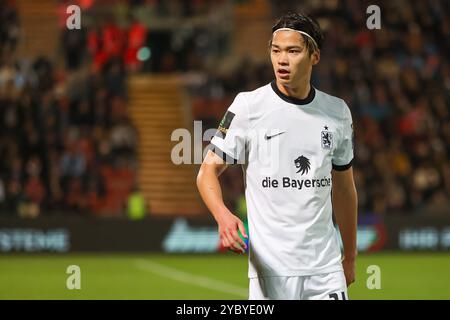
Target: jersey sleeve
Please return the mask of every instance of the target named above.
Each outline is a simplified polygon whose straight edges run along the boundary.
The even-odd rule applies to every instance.
[[[211,141],[211,150],[224,160],[228,164],[245,163],[245,150],[247,139],[249,125],[248,116],[248,107],[245,99],[242,93],[237,95],[233,102],[227,110],[220,123],[215,135]]]
[[[339,171],[343,171],[348,169],[352,166],[352,162],[354,157],[354,140],[353,125],[352,116],[350,110],[344,102],[344,117],[342,121],[341,133],[340,138],[336,147],[334,151],[332,161],[332,165],[333,169]]]

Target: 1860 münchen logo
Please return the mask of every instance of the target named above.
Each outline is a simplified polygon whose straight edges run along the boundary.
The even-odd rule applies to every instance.
[[[328,130],[328,126],[324,126],[324,131],[321,131],[321,140],[322,148],[325,149],[332,149],[333,139],[333,133]]]

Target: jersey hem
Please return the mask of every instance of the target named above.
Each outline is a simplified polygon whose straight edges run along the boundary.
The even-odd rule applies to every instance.
[[[343,271],[343,267],[341,266],[331,266],[333,267],[320,268],[316,269],[302,270],[278,271],[280,272],[261,272],[258,274],[249,273],[248,276],[249,279],[265,277],[285,277],[308,276],[324,274],[332,273],[336,272]]]

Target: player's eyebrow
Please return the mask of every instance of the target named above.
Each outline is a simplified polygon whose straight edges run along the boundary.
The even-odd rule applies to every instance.
[[[302,46],[294,45],[290,45],[292,46],[287,46],[284,48],[288,50],[291,49],[302,49]],[[281,46],[274,44],[271,45],[271,46],[279,49],[282,48]]]

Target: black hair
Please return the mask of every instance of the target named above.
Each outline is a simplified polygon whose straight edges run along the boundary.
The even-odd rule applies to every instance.
[[[312,17],[310,15],[298,13],[288,13],[278,19],[274,26],[272,28],[272,33],[281,28],[290,28],[299,31],[305,32],[311,36],[316,42],[319,50],[320,48],[321,50],[324,37],[323,33],[318,22]],[[316,49],[314,43],[306,36],[302,34],[304,40],[306,44],[308,50],[311,55]],[[272,38],[269,44],[272,45]]]

